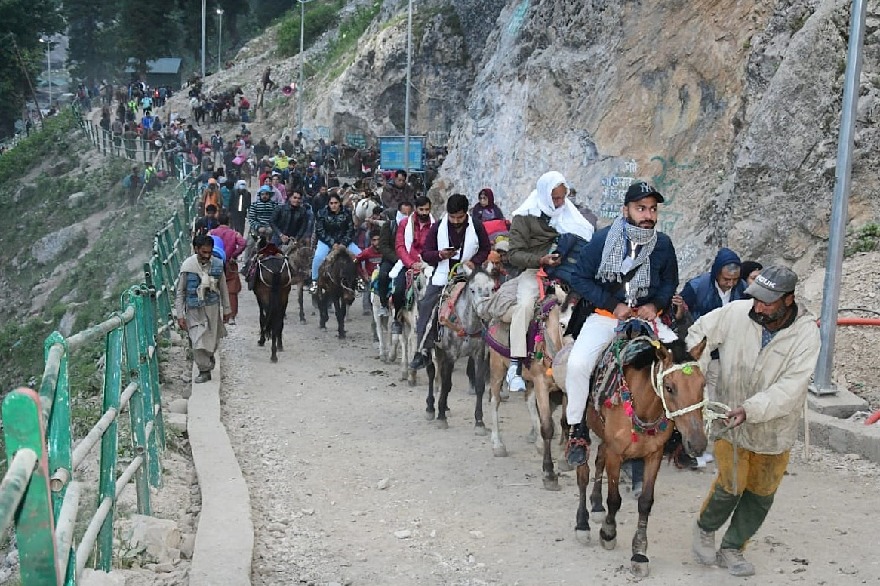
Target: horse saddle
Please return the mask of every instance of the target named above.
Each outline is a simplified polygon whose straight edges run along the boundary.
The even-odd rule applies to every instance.
[[[371,275],[370,286],[370,291],[380,296],[384,294],[386,297],[391,295],[393,290],[393,280],[389,280],[389,283],[386,291],[382,292],[379,291],[379,283],[378,278],[379,270],[380,269],[376,268]]]
[[[441,326],[450,328],[455,331],[461,336],[465,335],[462,327],[458,322],[458,317],[455,311],[455,304],[466,286],[466,282],[462,281],[455,281],[446,287],[441,296],[441,300],[438,312],[438,322]]]
[[[621,401],[621,388],[623,373],[623,367],[632,363],[636,356],[655,347],[657,343],[657,338],[649,324],[641,320],[632,319],[620,323],[616,330],[614,338],[604,351],[591,376],[591,395],[597,412],[604,405],[618,405]]]
[[[539,336],[542,331],[542,325],[550,311],[558,302],[556,298],[551,296],[536,300],[533,315],[528,327],[526,344],[528,356],[525,360],[525,366],[528,368],[532,358],[544,358],[534,355]],[[489,326],[484,337],[488,346],[506,358],[510,358],[509,323],[498,320]]]

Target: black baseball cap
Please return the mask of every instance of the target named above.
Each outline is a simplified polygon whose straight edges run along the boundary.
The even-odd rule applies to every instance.
[[[642,181],[636,181],[630,185],[626,193],[624,201],[624,205],[638,201],[647,197],[654,197],[658,203],[663,203],[665,198],[652,186]]]

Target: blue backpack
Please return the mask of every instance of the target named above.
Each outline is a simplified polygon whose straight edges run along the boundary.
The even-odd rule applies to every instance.
[[[581,250],[588,242],[577,235],[568,233],[560,236],[557,243],[556,253],[560,255],[561,261],[560,265],[546,268],[545,271],[549,277],[559,279],[570,285],[571,281],[579,256]]]

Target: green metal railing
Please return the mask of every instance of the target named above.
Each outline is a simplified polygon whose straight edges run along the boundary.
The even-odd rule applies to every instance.
[[[162,487],[161,454],[165,446],[158,363],[158,342],[160,334],[170,332],[174,289],[181,262],[190,249],[189,228],[198,197],[192,188],[184,189],[183,217],[176,211],[156,235],[151,260],[144,265],[145,282],[128,288],[121,297],[120,310],[103,322],[68,337],[55,332],[46,339],[44,347],[45,366],[39,390],[20,388],[9,393],[1,404],[9,468],[0,485],[0,533],[15,525],[22,585],[75,585],[93,552],[96,568],[111,571],[115,502],[133,479],[136,489],[138,514],[151,515],[150,488]],[[68,374],[71,356],[77,349],[104,337],[103,414],[89,432],[74,445],[71,416],[71,391]],[[76,473],[98,442],[101,446],[96,510],[74,550],[74,532],[82,489]],[[128,407],[133,458],[118,477],[118,416]]]

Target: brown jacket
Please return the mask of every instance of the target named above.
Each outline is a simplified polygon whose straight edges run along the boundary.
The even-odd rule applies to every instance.
[[[509,258],[512,265],[521,269],[536,269],[540,267],[540,258],[549,253],[554,246],[559,235],[549,224],[550,218],[544,214],[539,217],[524,215],[518,215],[513,217],[510,229],[510,241]]]

